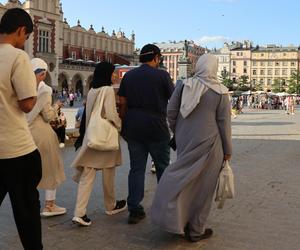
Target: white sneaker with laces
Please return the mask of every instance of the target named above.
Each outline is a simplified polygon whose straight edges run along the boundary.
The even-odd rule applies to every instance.
[[[59,148],[64,148],[65,146],[65,144],[64,143],[60,143],[59,146]]]

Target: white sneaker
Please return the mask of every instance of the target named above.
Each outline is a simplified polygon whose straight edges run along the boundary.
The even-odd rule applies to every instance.
[[[72,219],[73,223],[77,224],[81,226],[89,226],[93,223],[91,221],[87,216],[87,215],[82,216],[84,217],[78,217],[74,216]]]
[[[59,148],[64,148],[65,146],[65,144],[64,143],[60,143],[59,146]]]
[[[41,214],[41,216],[49,217],[53,216],[62,215],[66,213],[67,212],[66,208],[60,207],[54,204],[53,206],[46,206],[43,210]]]

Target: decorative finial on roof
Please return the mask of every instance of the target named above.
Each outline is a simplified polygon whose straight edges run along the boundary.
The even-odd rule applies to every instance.
[[[134,31],[132,31],[131,38],[132,41],[135,41],[135,35]]]
[[[77,25],[77,26],[81,27],[80,20],[78,18]]]

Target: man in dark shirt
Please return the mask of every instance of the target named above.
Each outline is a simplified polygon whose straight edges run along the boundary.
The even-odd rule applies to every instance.
[[[128,202],[129,215],[128,224],[135,224],[145,217],[145,213],[143,208],[140,204],[144,196],[144,186],[146,165],[149,152],[156,167],[157,180],[159,180],[165,168],[169,165],[170,155],[169,141],[170,137],[166,120],[166,111],[168,102],[174,90],[174,85],[168,73],[158,68],[162,58],[160,50],[157,46],[150,44],[146,44],[141,51],[140,58],[141,66],[128,72],[122,80],[118,94],[120,97],[120,115],[123,121],[122,130],[122,135],[127,142],[130,156],[129,191],[127,202]]]

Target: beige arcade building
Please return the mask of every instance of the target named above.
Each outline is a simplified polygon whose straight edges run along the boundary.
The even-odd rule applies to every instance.
[[[31,58],[36,57],[44,59],[48,64],[49,68],[47,76],[46,83],[59,91],[63,88],[68,88],[69,90],[78,91],[85,95],[89,87],[96,63],[106,60],[114,64],[128,65],[132,62],[135,48],[135,36],[133,32],[129,38],[125,36],[124,32],[120,31],[116,32],[114,30],[110,36],[102,26],[101,32],[97,32],[92,25],[87,29],[82,27],[79,20],[76,26],[71,27],[63,15],[62,5],[59,0],[28,0],[21,2],[17,0],[10,0],[3,4],[0,3],[0,18],[7,9],[16,7],[25,9],[32,17],[34,24],[34,31],[25,45],[25,49]]]

